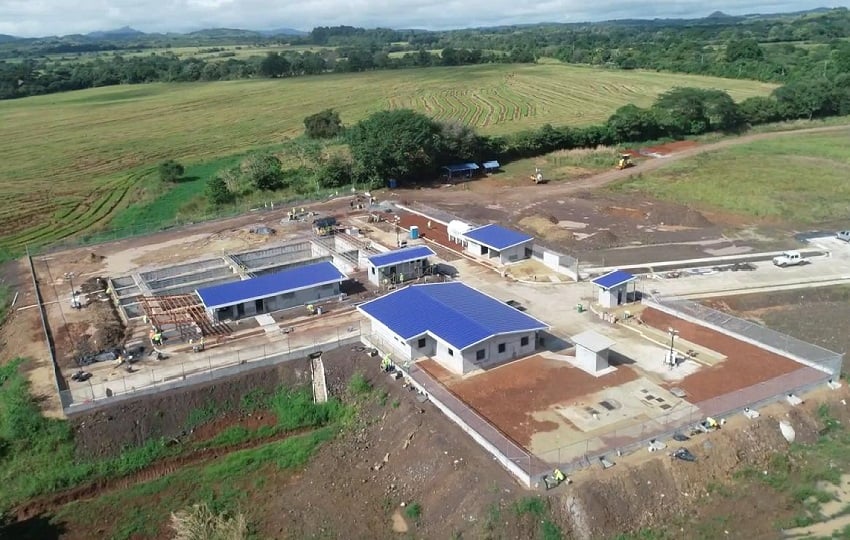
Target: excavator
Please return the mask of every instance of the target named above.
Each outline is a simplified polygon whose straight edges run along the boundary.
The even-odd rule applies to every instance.
[[[617,165],[617,169],[621,170],[635,166],[634,162],[632,162],[630,154],[621,154],[620,159]]]

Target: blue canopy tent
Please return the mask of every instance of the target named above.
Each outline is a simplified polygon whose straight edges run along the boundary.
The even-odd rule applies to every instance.
[[[490,173],[498,171],[500,168],[500,164],[497,160],[488,161],[483,163],[482,165],[485,172]]]
[[[460,164],[445,166],[442,168],[446,173],[447,178],[450,180],[455,176],[462,176],[466,178],[471,178],[474,173],[481,168],[475,163],[466,163],[464,164]]]

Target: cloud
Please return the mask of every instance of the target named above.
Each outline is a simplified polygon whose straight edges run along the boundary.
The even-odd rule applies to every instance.
[[[148,32],[182,31],[214,27],[261,29],[287,27],[308,30],[316,26],[348,25],[374,27],[444,29],[491,25],[543,22],[578,22],[640,17],[700,17],[718,10],[731,14],[780,12],[815,8],[822,5],[822,0],[748,0],[745,5],[739,0],[656,0],[650,3],[631,0],[527,0],[523,2],[512,0],[305,0],[170,0],[78,0],[70,5],[68,0],[0,0],[0,33],[25,36],[61,35],[111,29],[127,25]]]

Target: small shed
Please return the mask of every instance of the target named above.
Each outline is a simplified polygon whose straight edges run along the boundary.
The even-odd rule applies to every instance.
[[[590,373],[596,373],[609,368],[609,350],[616,342],[592,330],[588,330],[572,337],[571,340],[576,346],[576,362],[581,369]]]
[[[634,298],[636,294],[636,283],[637,277],[627,272],[619,270],[615,270],[592,280],[592,283],[598,287],[598,303],[604,308],[614,308],[629,302],[629,284],[632,283],[632,297]]]
[[[458,178],[464,178],[469,179],[481,169],[476,163],[465,163],[463,164],[458,164],[446,166],[442,168],[445,172],[447,179],[452,180]]]
[[[435,252],[429,247],[422,244],[378,254],[368,257],[368,280],[375,285],[381,285],[382,281],[386,280],[393,283],[397,283],[422,277],[430,265],[429,258],[435,256]]]
[[[498,259],[500,264],[504,264],[530,258],[532,254],[532,245],[534,240],[532,236],[494,224],[490,224],[467,231],[463,236],[463,244],[467,252],[479,257],[490,259]]]
[[[482,167],[486,173],[492,173],[498,171],[500,168],[500,163],[495,160],[483,162]]]

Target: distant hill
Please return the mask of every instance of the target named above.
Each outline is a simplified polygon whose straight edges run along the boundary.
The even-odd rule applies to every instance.
[[[16,41],[22,39],[15,36],[3,34],[0,34],[0,43],[4,43]]]
[[[310,34],[307,32],[291,28],[283,28],[279,28],[268,30],[260,31],[259,33],[264,36],[270,37],[271,36],[305,36]]]
[[[129,37],[139,37],[147,35],[144,32],[134,29],[128,26],[117,29],[104,31],[97,31],[86,34],[86,37],[97,39],[126,38]]]

